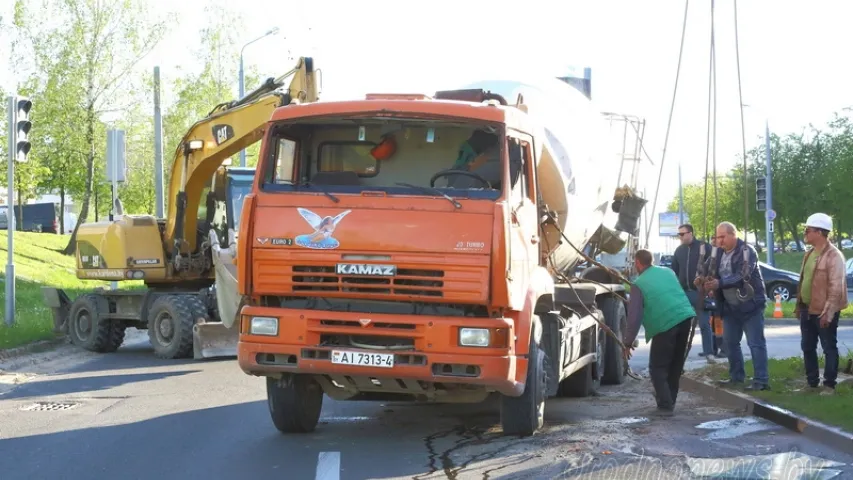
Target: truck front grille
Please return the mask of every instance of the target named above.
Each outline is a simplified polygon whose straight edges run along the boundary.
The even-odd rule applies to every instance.
[[[339,292],[386,295],[417,296],[439,298],[443,297],[444,277],[446,273],[442,270],[416,269],[398,269],[396,275],[392,277],[382,277],[351,275],[337,275],[334,266],[317,266],[295,265],[292,269],[293,292]]]

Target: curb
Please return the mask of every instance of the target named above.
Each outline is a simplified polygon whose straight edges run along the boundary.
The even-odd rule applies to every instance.
[[[784,325],[786,326],[797,325],[797,327],[800,323],[799,319],[793,318],[779,318],[765,317],[765,327],[769,326],[778,325]],[[853,326],[853,318],[840,318],[839,321],[839,326]]]
[[[28,354],[35,353],[39,353],[51,350],[67,342],[67,338],[63,336],[55,339],[39,341],[17,347],[6,349],[0,349],[0,362],[4,362]]]
[[[848,454],[853,454],[853,435],[838,428],[812,420],[742,393],[726,390],[687,376],[681,376],[681,383],[686,391],[708,398],[719,404],[730,407],[748,414],[765,419],[802,435],[807,438]]]

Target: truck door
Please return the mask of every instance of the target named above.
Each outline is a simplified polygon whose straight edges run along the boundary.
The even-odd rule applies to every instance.
[[[538,264],[539,239],[538,230],[538,216],[532,178],[531,141],[508,136],[508,144],[510,192],[509,198],[510,212],[510,257],[512,284],[511,301],[515,308],[522,308],[533,268]]]

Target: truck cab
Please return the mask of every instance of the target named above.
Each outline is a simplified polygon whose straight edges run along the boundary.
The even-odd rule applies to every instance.
[[[526,111],[482,90],[442,91],[434,97],[415,95],[369,95],[364,100],[292,105],[277,110],[267,128],[253,189],[243,205],[238,260],[239,289],[244,298],[238,348],[239,366],[248,374],[266,377],[272,423],[282,432],[309,432],[316,426],[324,395],[340,400],[399,399],[440,402],[481,402],[494,393],[502,396],[502,425],[506,434],[531,434],[541,426],[545,396],[589,393],[603,375],[605,340],[599,323],[605,320],[597,289],[586,285],[558,287],[548,258],[561,240],[559,231],[542,227],[549,210],[543,200],[555,191],[553,179],[539,178],[543,133]],[[605,302],[612,322],[624,321],[624,307],[616,300]]]

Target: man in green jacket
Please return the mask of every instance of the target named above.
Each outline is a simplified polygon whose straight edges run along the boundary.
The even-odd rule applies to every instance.
[[[646,343],[651,341],[649,365],[650,376],[655,391],[658,413],[670,417],[673,413],[688,346],[689,334],[696,311],[682,288],[676,275],[671,269],[652,265],[652,253],[642,248],[635,253],[635,267],[639,275],[631,287],[628,311],[628,327],[623,344],[632,345],[639,331],[640,325],[644,326]],[[630,359],[631,347],[626,347],[625,356]]]

